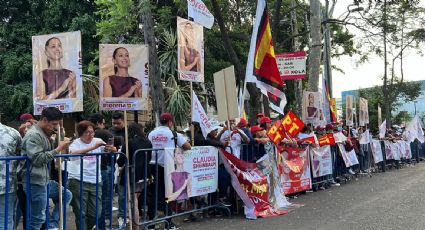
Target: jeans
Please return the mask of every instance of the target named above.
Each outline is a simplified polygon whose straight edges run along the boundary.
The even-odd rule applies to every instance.
[[[51,215],[48,220],[48,224],[49,228],[58,228],[59,226],[59,185],[56,181],[50,180],[49,183],[49,198],[53,200],[55,206]],[[66,192],[63,186],[62,188],[63,194],[62,193],[63,204],[67,209],[68,210],[69,205],[72,199],[72,194],[70,190],[66,189]],[[64,218],[66,218],[66,214],[64,212]]]
[[[228,187],[230,186],[231,180],[230,174],[227,171],[223,165],[220,165],[218,169],[218,182],[219,198],[228,198]]]
[[[6,202],[6,194],[1,194],[0,197],[0,229],[13,230],[15,227],[15,212],[17,205],[16,193],[14,192],[8,194],[8,201]],[[5,220],[5,214],[6,203],[8,204],[7,215]],[[7,229],[5,226],[6,222],[7,224]]]
[[[83,190],[82,194],[80,194],[80,181],[73,179],[69,179],[69,189],[74,195],[71,203],[75,216],[76,225],[77,229],[82,230],[90,230],[96,225],[96,221],[100,217],[101,211],[101,203],[102,191],[100,187],[98,189],[98,193],[96,196],[96,184],[93,184],[85,182],[82,182]],[[80,198],[82,199],[82,203],[80,203]],[[80,220],[80,214],[83,217]],[[83,226],[80,229],[80,223]]]
[[[47,195],[47,187],[46,185],[42,185],[30,184],[30,190],[24,186],[25,191],[29,198],[30,207],[27,207],[27,211],[29,209],[30,216],[29,223],[29,230],[40,230],[41,227],[44,222],[45,224],[46,218]]]
[[[118,184],[117,186],[118,188],[118,217],[124,218],[126,217],[126,213],[125,211],[126,209],[125,204],[126,206],[126,201],[125,186],[123,185]]]
[[[105,221],[106,219],[110,220],[111,210],[112,210],[111,201],[113,193],[112,194],[113,189],[111,189],[111,185],[113,184],[113,175],[112,168],[111,166],[107,166],[107,168],[101,170],[102,184],[102,207],[101,216],[99,222],[99,228],[102,229],[105,227]],[[111,179],[111,175],[112,177],[112,182]]]

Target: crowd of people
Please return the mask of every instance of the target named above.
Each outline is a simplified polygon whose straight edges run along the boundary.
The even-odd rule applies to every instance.
[[[194,146],[213,146],[224,149],[243,161],[256,162],[265,154],[266,145],[271,143],[267,133],[274,121],[263,114],[257,114],[255,123],[249,124],[246,119],[231,120],[223,124],[213,123],[212,131],[205,137],[199,123],[193,122],[194,131],[193,140],[191,131],[174,132],[175,123],[173,114],[163,113],[160,117],[160,125],[146,135],[142,124],[132,123],[128,126],[128,138],[126,142],[124,114],[116,111],[112,116],[112,126],[106,130],[104,117],[100,114],[94,114],[87,119],[77,123],[75,135],[66,135],[62,122],[63,115],[57,108],[49,107],[43,110],[38,121],[30,114],[23,114],[20,119],[22,123],[18,130],[0,124],[0,156],[24,156],[28,158],[29,168],[24,161],[13,161],[10,165],[9,178],[6,178],[5,161],[0,161],[0,206],[4,208],[7,194],[9,202],[7,219],[3,208],[0,210],[0,227],[7,221],[8,229],[16,229],[22,216],[24,226],[29,226],[30,230],[49,229],[57,229],[59,225],[59,179],[63,184],[62,202],[66,207],[71,206],[75,217],[77,229],[107,229],[112,223],[112,199],[118,192],[118,223],[121,227],[128,224],[126,182],[136,181],[130,187],[129,199],[134,208],[135,223],[139,222],[139,215],[146,211],[149,219],[157,218],[158,210],[170,214],[177,210],[178,202],[173,205],[167,202],[165,195],[164,174],[164,148],[172,148],[179,147],[184,150],[189,150]],[[351,128],[336,123],[317,127],[307,124],[297,137],[284,139],[280,145],[318,147],[320,137],[332,133],[348,152],[354,149],[361,165],[357,168],[345,167],[342,157],[337,150],[337,146],[332,146],[334,175],[325,178],[321,178],[315,189],[325,189],[329,185],[339,186],[340,178],[336,173],[345,174],[370,173],[371,159],[371,148],[359,142],[363,135],[370,135],[365,127]],[[234,206],[235,194],[232,193],[230,176],[221,162],[218,168],[218,191],[208,196],[209,201],[227,207]],[[402,127],[395,130],[388,128],[384,140],[395,141],[405,139]],[[197,197],[191,200],[192,207],[205,205],[206,197]],[[64,153],[77,156],[70,157],[61,164],[55,156]],[[169,217],[166,229],[178,229],[177,225]],[[50,198],[55,206],[51,212],[46,210]],[[117,156],[113,153],[128,151],[128,159],[121,155]],[[221,215],[220,210],[212,210],[209,215]],[[126,178],[125,164],[128,164],[130,178]],[[176,200],[188,199],[180,194],[176,194]],[[192,221],[196,216],[192,214],[184,220]],[[143,154],[135,154],[140,149],[145,150]],[[186,182],[180,189],[187,190]],[[10,180],[6,192],[6,179]],[[97,153],[112,153],[99,156]],[[58,177],[60,170],[63,178]],[[69,139],[64,136],[74,136]],[[28,212],[30,218],[26,220]]]

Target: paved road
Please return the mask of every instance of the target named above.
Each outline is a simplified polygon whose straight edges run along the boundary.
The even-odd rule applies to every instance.
[[[191,223],[185,223],[181,225],[182,229],[222,230],[257,229],[276,229],[305,230],[309,229],[320,230],[330,230],[335,229],[342,230],[361,229],[376,230],[387,229],[420,230],[425,229],[425,164],[422,163],[413,167],[407,167],[397,170],[388,171],[384,173],[375,173],[372,178],[362,177],[357,181],[352,181],[337,187],[301,196],[290,201],[304,206],[286,215],[255,220],[247,220],[243,216],[226,219],[213,218]]]

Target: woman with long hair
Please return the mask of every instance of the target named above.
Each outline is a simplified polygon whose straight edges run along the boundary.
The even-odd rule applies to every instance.
[[[114,50],[112,58],[114,65],[114,75],[106,77],[103,81],[103,96],[106,97],[124,97],[122,98],[141,97],[142,95],[142,85],[141,81],[136,78],[130,76],[128,70],[130,66],[130,60],[129,53],[127,49],[123,47],[119,47]]]
[[[74,72],[70,70],[63,68],[61,61],[63,57],[63,53],[62,44],[59,38],[53,37],[46,41],[45,46],[45,54],[47,58],[47,64],[48,68],[42,71],[38,75],[36,81],[36,98],[40,100],[47,100],[69,98],[76,98],[76,76]]]
[[[180,70],[198,72],[202,71],[201,70],[201,57],[199,51],[196,50],[194,36],[192,23],[186,22],[184,24],[183,30],[181,30],[179,34],[180,38],[179,41],[182,41],[182,44],[180,44],[179,67]]]
[[[175,148],[174,155],[175,171],[171,172],[167,179],[171,183],[167,183],[173,186],[171,187],[167,187],[168,200],[172,201],[175,200],[182,200],[186,199],[191,196],[191,177],[190,173],[184,170],[184,155],[183,150],[179,148]]]

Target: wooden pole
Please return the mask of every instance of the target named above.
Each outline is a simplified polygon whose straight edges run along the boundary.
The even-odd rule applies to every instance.
[[[129,156],[128,135],[128,128],[127,115],[127,111],[124,111],[124,116],[125,134],[125,146],[127,161],[126,174],[127,172],[127,193],[128,201],[125,201],[129,204],[130,204],[128,209],[129,217],[129,221],[130,221],[129,225],[129,229],[132,230],[132,226],[133,222],[132,221],[133,217],[132,217],[131,198],[130,184],[130,180],[129,159],[130,161]],[[127,221],[125,220],[124,220],[125,222]]]
[[[191,80],[190,85],[190,95],[191,107],[191,111],[190,109],[191,113],[190,127],[191,135],[191,144],[193,147],[194,143],[194,133],[193,116],[193,110],[192,112],[193,108],[193,83]]]
[[[59,157],[58,160],[59,160],[58,177],[59,189],[58,187],[59,193],[59,229],[62,230],[63,228],[63,200],[62,183],[63,185],[62,178],[62,167],[61,169],[62,162],[62,158]],[[63,140],[61,127],[59,124],[58,129],[58,146],[60,142],[62,140]],[[62,152],[61,150],[59,154],[63,153]]]

